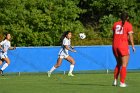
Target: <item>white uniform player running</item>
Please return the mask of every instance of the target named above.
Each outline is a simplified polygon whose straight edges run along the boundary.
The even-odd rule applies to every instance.
[[[0,65],[2,65],[2,62],[6,61],[4,62],[6,62],[2,67],[0,70],[0,74],[3,75],[3,70],[7,68],[10,63],[10,61],[7,55],[7,51],[10,49],[11,50],[15,49],[17,47],[11,47],[10,38],[11,40],[11,36],[8,32],[8,34],[6,34],[5,39],[1,42],[0,43]]]
[[[53,66],[50,70],[49,72],[48,70],[48,77],[50,77],[51,73],[57,68],[61,65],[63,59],[65,59],[71,63],[70,68],[68,75],[69,76],[74,76],[72,73],[74,68],[75,62],[73,58],[68,54],[68,51],[75,52],[77,51],[75,50],[71,47],[71,41],[72,33],[70,31],[66,31],[68,32],[65,32],[61,38],[62,46],[59,52],[57,61],[56,65]]]
[[[71,44],[70,39],[69,39],[65,37],[63,41],[63,45],[62,45],[60,50],[59,53],[59,57],[62,58],[67,58],[69,56],[68,51],[65,47],[67,45],[69,48]]]

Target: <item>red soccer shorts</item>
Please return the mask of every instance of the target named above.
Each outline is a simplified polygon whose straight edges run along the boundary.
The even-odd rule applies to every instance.
[[[129,49],[129,47],[117,47],[113,46],[113,51],[114,55],[118,57],[118,56],[122,56],[120,57],[125,56],[126,56],[130,54]]]

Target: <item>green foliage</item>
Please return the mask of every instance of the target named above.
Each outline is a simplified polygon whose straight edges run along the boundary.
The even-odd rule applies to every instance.
[[[105,38],[111,38],[112,36],[112,31],[111,27],[112,27],[114,22],[117,21],[117,18],[110,14],[109,16],[104,16],[99,20],[100,26],[99,26],[101,34],[102,37]]]
[[[140,27],[139,22],[140,24],[140,16],[139,18],[140,12],[140,1],[138,0],[0,0],[0,40],[4,39],[3,38],[3,33],[4,31],[8,31],[12,34],[13,38],[12,43],[17,45],[18,46],[44,46],[59,45],[59,39],[64,31],[71,30],[73,33],[73,44],[77,45],[81,45],[86,44],[84,45],[103,44],[111,44],[112,31],[111,33],[112,26],[115,21],[119,20],[119,13],[122,11],[126,11],[128,12],[130,16],[130,20],[133,25],[139,29]],[[78,37],[79,32],[85,32],[87,36],[87,38],[86,39],[81,41]],[[139,44],[138,36],[135,35],[135,41]],[[139,34],[139,31],[136,31],[136,34]]]
[[[2,30],[6,30],[12,33],[14,37],[13,40],[13,42],[17,44],[19,46],[41,46],[54,45],[58,45],[59,39],[62,33],[67,30],[72,30],[70,31],[77,32],[84,31],[84,28],[79,20],[75,20],[80,17],[79,16],[78,13],[79,15],[82,11],[81,9],[77,7],[78,2],[75,0],[76,1],[70,0],[66,1],[62,0],[0,0],[0,20],[0,26],[4,29]]]
[[[103,44],[111,44],[111,40],[110,39],[112,36],[112,31],[111,33],[113,23],[118,20],[119,20],[119,16],[122,10],[128,12],[130,18],[130,22],[132,23],[134,27],[138,27],[140,22],[140,16],[139,18],[140,12],[140,1],[138,0],[81,0],[79,7],[86,10],[88,12],[83,13],[81,16],[81,22],[87,26],[90,25],[93,27],[93,31],[98,32],[99,32],[98,34],[99,38],[97,39],[103,38],[97,42],[97,44],[101,44],[100,42],[104,41],[103,42]],[[135,37],[135,41],[138,41],[138,38]],[[110,42],[106,43],[105,39],[109,39],[108,40],[106,40]],[[136,31],[135,34],[138,34],[139,32],[140,31]],[[140,44],[140,43],[137,42],[136,44]],[[86,20],[88,21],[85,21]]]

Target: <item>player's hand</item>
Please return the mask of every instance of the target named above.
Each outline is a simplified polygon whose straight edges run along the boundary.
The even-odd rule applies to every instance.
[[[14,45],[13,49],[15,50],[16,48]]]
[[[17,49],[15,48],[17,47],[13,47],[13,50]]]
[[[70,51],[75,52],[77,51],[73,49],[73,50]]]
[[[14,45],[13,49],[16,49],[16,45]]]
[[[133,52],[137,51],[136,50],[135,47],[132,47]]]

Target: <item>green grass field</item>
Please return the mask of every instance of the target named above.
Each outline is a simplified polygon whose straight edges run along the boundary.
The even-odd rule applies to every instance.
[[[95,74],[97,73],[91,74],[75,74],[75,76],[73,77],[68,77],[67,75],[59,74],[54,74],[49,78],[48,79],[47,74],[21,74],[20,76],[16,75],[12,75],[8,74],[4,76],[0,76],[0,93],[139,93],[140,91],[140,73],[136,72],[138,73],[129,73],[128,72],[126,82],[127,80],[128,87],[124,88],[116,87],[112,86],[113,74]]]

